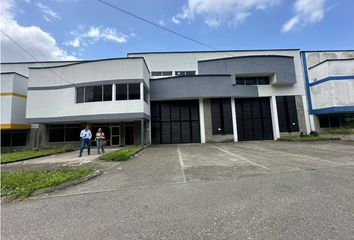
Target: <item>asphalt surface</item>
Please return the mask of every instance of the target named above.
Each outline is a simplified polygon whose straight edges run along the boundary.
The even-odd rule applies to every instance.
[[[2,206],[1,220],[2,228],[1,239],[203,239],[354,239],[354,143],[348,142],[297,143],[264,141],[230,144],[197,144],[152,146],[140,153],[138,157],[124,163],[108,163],[104,166],[100,165],[106,173],[91,181],[66,189],[16,203]]]

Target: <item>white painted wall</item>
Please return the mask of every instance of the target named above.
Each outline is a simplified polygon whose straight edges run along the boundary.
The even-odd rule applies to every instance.
[[[29,124],[25,119],[26,105],[26,99],[16,96],[1,96],[1,123],[6,124]],[[27,78],[13,73],[9,74],[1,74],[1,93],[16,93],[26,95],[27,93]]]
[[[32,118],[45,118],[66,117],[88,115],[95,116],[105,114],[136,113],[145,113],[150,116],[150,109],[144,101],[142,96],[140,100],[93,102],[85,103],[76,103],[76,91],[75,87],[68,87],[68,88],[37,90],[33,89],[28,91],[27,107],[26,112],[26,118],[30,120]],[[105,80],[114,80],[114,83],[118,83],[123,80],[132,79],[143,79],[149,86],[148,71],[144,64],[143,59],[116,59],[112,60],[108,60],[82,63],[73,65],[51,68],[30,69],[29,87],[53,87],[57,86],[68,85],[62,78],[69,80],[76,84],[79,83],[87,83]],[[56,71],[54,75],[52,71]]]
[[[350,80],[345,80],[329,81],[321,83],[322,84],[315,85],[310,88],[312,99],[312,103],[313,109],[317,109],[338,106],[354,106],[354,78]]]
[[[321,64],[314,67],[309,70],[309,79],[310,83],[323,79],[330,76],[339,76],[354,75],[354,59],[350,59],[346,60],[342,60],[328,61],[321,63]]]

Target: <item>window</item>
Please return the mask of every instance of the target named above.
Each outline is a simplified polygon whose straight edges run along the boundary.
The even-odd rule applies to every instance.
[[[53,125],[49,126],[49,142],[64,142],[79,141],[80,139],[80,133],[83,128],[82,126],[78,125]]]
[[[112,101],[112,85],[103,85],[103,101]]]
[[[231,105],[231,100],[229,99],[212,99],[211,102],[212,124],[213,134],[215,135],[220,134],[224,135],[225,134],[232,134],[233,132],[232,120]]]
[[[26,145],[27,133],[26,131],[15,131],[11,132],[3,131],[1,133],[1,147],[7,147],[20,146],[24,146]]]
[[[175,71],[175,75],[178,76],[190,76],[195,75],[195,71]]]
[[[131,84],[127,85],[129,86],[129,100],[136,99],[140,99],[140,84]]]
[[[154,76],[172,76],[172,71],[155,71],[151,72],[151,75]]]
[[[116,84],[116,100],[125,100],[129,99],[126,97],[128,96],[127,93],[127,86],[129,85],[125,84]]]
[[[147,89],[148,88],[144,87],[144,100],[147,104],[148,102],[148,94],[149,94]]]
[[[319,115],[320,128],[333,128],[340,127],[341,120],[341,116],[339,115],[321,115],[320,117]]]
[[[140,83],[136,83],[138,84],[116,84],[116,100],[129,100],[140,99]]]
[[[100,85],[98,86],[94,86],[80,87],[76,88],[76,103],[92,102],[107,101],[112,101],[112,85]]]
[[[80,87],[76,88],[76,103],[83,103],[84,101],[84,87]]]
[[[248,77],[236,76],[236,84],[239,85],[268,85],[270,84],[270,80],[269,76],[264,76],[252,77]]]

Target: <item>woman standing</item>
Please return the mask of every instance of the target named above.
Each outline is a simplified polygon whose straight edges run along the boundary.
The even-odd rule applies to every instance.
[[[97,150],[97,154],[100,154],[100,150],[101,150],[103,154],[104,153],[104,149],[103,145],[104,145],[103,143],[105,139],[105,136],[102,130],[102,128],[99,128],[96,134],[95,141],[96,139]]]

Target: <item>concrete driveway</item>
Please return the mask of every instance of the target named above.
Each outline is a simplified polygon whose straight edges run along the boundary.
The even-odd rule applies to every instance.
[[[349,142],[296,143],[267,141],[235,143],[210,144],[161,145],[149,147],[132,160],[120,163],[109,163],[100,166],[106,173],[89,182],[15,204],[2,206],[2,238],[7,239],[354,239],[354,144]]]

